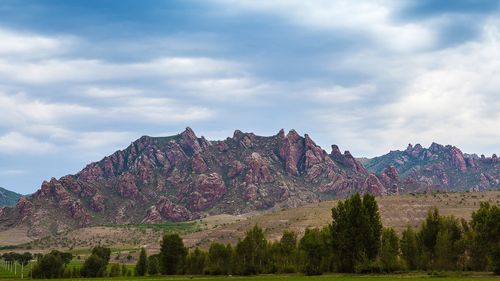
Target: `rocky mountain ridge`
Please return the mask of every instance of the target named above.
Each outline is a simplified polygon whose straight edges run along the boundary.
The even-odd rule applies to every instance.
[[[433,142],[427,149],[418,144],[414,146],[410,144],[405,150],[392,151],[385,155],[366,160],[364,164],[369,171],[375,173],[381,173],[390,169],[394,177],[396,176],[407,185],[411,183],[427,189],[436,189],[448,191],[481,191],[500,188],[500,160],[495,153],[490,158],[483,155],[479,156],[472,154],[464,154],[459,148],[449,145],[444,146]]]
[[[278,207],[289,208],[325,199],[345,196],[355,192],[368,192],[379,195],[398,192],[399,183],[393,183],[390,175],[373,175],[347,151],[342,154],[337,146],[333,144],[331,153],[326,152],[307,135],[301,136],[294,129],[285,134],[284,129],[274,136],[264,137],[236,130],[232,136],[222,141],[209,141],[202,137],[197,137],[189,127],[183,133],[168,137],[141,137],[128,147],[89,165],[76,174],[44,182],[39,190],[31,196],[21,198],[15,208],[0,208],[0,231],[15,227],[26,227],[29,237],[39,237],[69,229],[93,225],[136,223],[156,223],[164,221],[186,221],[213,214],[238,214]]]

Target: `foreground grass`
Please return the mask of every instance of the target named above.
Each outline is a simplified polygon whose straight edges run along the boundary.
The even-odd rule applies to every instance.
[[[470,280],[495,281],[499,281],[500,277],[496,277],[489,274],[483,273],[474,274],[472,273],[465,273],[471,275],[465,276],[460,276],[460,274],[456,276],[442,277],[421,273],[419,274],[383,275],[337,275],[306,276],[296,275],[264,275],[247,277],[231,276],[174,276],[165,277],[165,276],[128,277],[119,277],[111,278],[107,277],[87,279],[82,278],[66,279],[54,279],[61,281],[89,280],[93,281],[122,280],[140,280],[144,281],[151,280],[163,280],[186,281],[194,280],[205,281],[219,281],[223,279],[233,279],[239,281],[276,281],[280,280],[295,281],[324,281],[328,280],[349,281],[368,281],[372,280],[381,281],[403,281],[437,280],[444,281],[466,281]],[[21,278],[13,278],[11,275],[9,276],[2,275],[0,271],[0,279],[5,280],[18,280]],[[454,275],[454,273],[449,273],[450,275]]]

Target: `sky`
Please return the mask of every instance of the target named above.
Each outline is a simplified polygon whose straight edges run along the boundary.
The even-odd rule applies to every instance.
[[[338,0],[183,0],[179,1],[89,0],[0,0],[0,186],[25,194],[36,191],[43,181],[78,172],[87,164],[126,147],[141,135],[164,136],[177,134],[189,126],[200,136],[213,140],[226,139],[237,129],[262,135],[274,135],[282,128],[308,134],[329,153],[331,143],[357,156],[373,157],[417,143],[427,146],[433,142],[455,145],[465,152],[489,155],[500,151],[500,2],[491,0],[460,0],[448,1],[414,0],[401,1],[385,0],[358,1]]]

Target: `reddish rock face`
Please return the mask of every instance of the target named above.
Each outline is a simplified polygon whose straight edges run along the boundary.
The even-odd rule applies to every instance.
[[[256,152],[253,152],[249,158],[248,156],[247,163],[249,167],[244,180],[245,184],[258,183],[266,183],[271,182],[274,180],[271,174],[269,163],[264,159]]]
[[[451,152],[452,161],[453,165],[459,169],[462,173],[464,173],[468,170],[467,169],[463,154],[462,153],[458,148],[454,147],[452,147]]]
[[[158,209],[156,206],[151,206],[148,210],[146,215],[142,221],[140,222],[143,223],[153,224],[156,223],[161,223],[163,220],[163,218]]]
[[[221,176],[215,172],[211,174],[207,175],[204,174],[200,175],[195,179],[189,199],[189,203],[188,208],[191,210],[200,211],[205,209],[211,206],[218,200],[223,197],[226,191],[226,187],[224,182]]]
[[[298,167],[299,161],[304,152],[304,142],[302,138],[298,134],[295,130],[291,130],[286,136],[283,144],[280,150],[280,155],[285,162],[285,170],[287,174],[292,175],[298,176],[299,172]]]
[[[178,221],[185,221],[189,220],[193,218],[192,214],[184,207],[173,203],[168,199],[164,197],[161,197],[157,203],[155,205],[158,211],[164,219],[177,222]]]
[[[193,156],[192,163],[192,168],[193,172],[198,173],[202,173],[206,172],[208,168],[207,165],[203,159],[200,155],[201,154],[196,154]]]
[[[95,194],[92,198],[91,202],[91,206],[94,211],[98,212],[102,212],[104,209],[104,198],[103,196],[99,194]]]
[[[236,160],[232,162],[229,168],[228,175],[228,177],[233,178],[239,175],[245,168],[245,167],[240,161]]]
[[[379,196],[384,194],[385,192],[385,188],[376,176],[372,174],[370,174],[366,180],[364,185],[367,192],[374,194]]]
[[[16,205],[16,209],[17,209],[21,217],[21,221],[23,221],[30,217],[32,215],[33,211],[33,204],[25,197],[21,197],[17,203]]]
[[[138,187],[136,186],[135,179],[133,175],[129,173],[124,173],[126,174],[121,175],[118,181],[118,186],[119,194],[123,197],[127,198],[131,198],[135,197],[138,193]]]

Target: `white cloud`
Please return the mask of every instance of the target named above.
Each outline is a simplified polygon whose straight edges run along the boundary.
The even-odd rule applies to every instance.
[[[185,105],[174,100],[167,98],[141,97],[133,97],[124,100],[119,104],[110,107],[103,113],[111,118],[119,120],[129,119],[151,123],[165,123],[192,122],[192,121],[208,119],[214,117],[214,111],[205,107]]]
[[[17,56],[21,55],[31,57],[38,57],[63,51],[76,40],[68,36],[64,37],[53,37],[43,36],[38,34],[22,33],[0,28],[0,36],[1,40],[0,49],[0,56],[10,55],[11,56]]]
[[[8,94],[0,92],[0,111],[3,117],[0,121],[0,125],[17,127],[21,125],[25,126],[37,124],[40,125],[44,124],[49,125],[56,124],[69,118],[81,117],[91,115],[96,113],[96,110],[90,107],[77,104],[65,103],[52,103],[43,101],[29,96],[23,93],[15,94]]]
[[[121,98],[135,96],[142,94],[144,92],[138,89],[126,88],[103,87],[92,86],[83,90],[83,94],[88,97],[93,98],[100,99],[104,99]]]
[[[377,89],[376,85],[368,84],[362,84],[348,87],[337,85],[330,87],[324,88],[320,88],[313,92],[313,96],[317,99],[318,102],[325,103],[334,104],[351,102],[355,102],[360,100],[368,96],[373,94]]]
[[[54,150],[55,148],[52,144],[45,142],[37,140],[37,139],[25,136],[17,132],[11,132],[4,135],[0,136],[0,152],[9,154],[14,153],[46,153]]]
[[[430,47],[436,42],[433,27],[422,24],[397,22],[392,17],[395,10],[399,8],[400,2],[387,0],[365,1],[335,0],[319,0],[313,1],[291,0],[279,0],[275,1],[257,0],[232,1],[227,0],[213,0],[217,3],[220,3],[227,7],[226,11],[252,11],[263,12],[279,16],[293,23],[307,28],[334,31],[343,31],[362,34],[386,49],[398,51],[411,51]],[[371,42],[366,44],[373,47]]]
[[[191,94],[193,96],[211,100],[230,102],[238,102],[244,99],[252,98],[257,95],[262,95],[269,96],[269,95],[277,92],[277,86],[270,82],[260,82],[250,78],[242,77],[235,77],[231,78],[212,78],[196,79],[174,80],[168,81],[168,84],[173,86],[183,92]]]
[[[159,58],[148,62],[134,63],[111,63],[95,59],[56,59],[40,60],[26,62],[22,61],[13,61],[0,58],[0,80],[13,81],[34,84],[42,84],[64,82],[85,82],[115,80],[135,79],[146,78],[166,78],[179,76],[224,75],[237,72],[237,66],[233,63],[226,61],[200,57],[173,57],[171,58]]]
[[[497,77],[500,73],[500,30],[490,22],[485,26],[481,38],[452,48],[415,54],[414,56],[400,55],[373,56],[373,53],[361,53],[344,61],[340,65],[349,69],[361,69],[379,89],[382,94],[383,102],[366,104],[357,104],[356,108],[350,107],[346,109],[336,106],[328,106],[324,109],[315,111],[320,121],[331,129],[332,138],[341,139],[369,156],[379,155],[391,150],[405,147],[408,142],[428,145],[433,142],[456,145],[465,151],[490,154],[496,152],[498,146],[500,117],[500,81]]]

